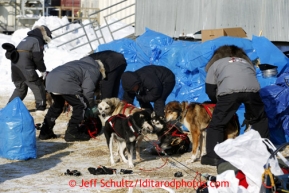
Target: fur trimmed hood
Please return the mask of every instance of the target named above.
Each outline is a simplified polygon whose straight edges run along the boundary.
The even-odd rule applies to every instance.
[[[50,42],[52,38],[52,34],[50,30],[47,26],[41,25],[43,26],[35,26],[33,30],[30,31],[26,34],[29,36],[36,36],[42,39],[43,39],[43,40],[46,44]]]
[[[212,57],[205,67],[205,71],[208,72],[209,68],[211,67],[213,63],[220,59],[227,57],[236,57],[240,58],[245,59],[248,63],[253,65],[253,64],[249,58],[243,50],[243,49],[240,48],[234,45],[225,45],[220,47],[214,52],[214,53]]]
[[[86,56],[80,59],[80,61],[83,61],[94,65],[98,65],[97,67],[99,70],[102,76],[102,80],[106,78],[106,69],[104,65],[101,61],[102,60],[95,60],[91,57],[90,56]]]
[[[106,74],[104,64],[99,60],[95,60],[99,65],[99,70],[102,76],[102,80],[106,78]]]

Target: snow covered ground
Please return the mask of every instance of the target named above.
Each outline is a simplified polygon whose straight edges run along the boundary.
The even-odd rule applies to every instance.
[[[85,142],[66,143],[63,139],[70,113],[64,113],[57,119],[54,131],[58,138],[44,141],[37,139],[37,158],[24,161],[11,160],[0,157],[0,192],[64,192],[115,192],[119,193],[130,192],[190,192],[194,192],[195,187],[184,185],[173,191],[164,187],[158,188],[152,188],[153,184],[147,184],[146,187],[140,187],[140,184],[135,182],[142,180],[154,180],[156,183],[162,181],[167,183],[176,180],[178,181],[185,180],[191,183],[193,179],[197,183],[201,182],[197,173],[205,173],[216,174],[216,167],[203,166],[198,162],[186,165],[185,161],[191,157],[191,153],[187,153],[181,156],[167,159],[150,155],[145,149],[152,147],[152,142],[143,142],[141,149],[142,149],[141,156],[144,160],[136,164],[132,174],[126,175],[103,175],[95,176],[89,173],[88,168],[92,167],[96,168],[100,165],[110,167],[108,149],[103,135],[89,141]],[[67,38],[62,38],[53,40],[45,51],[44,58],[48,72],[56,67],[69,61],[81,58],[91,51],[88,45],[72,51],[68,51],[75,46],[75,42],[60,48],[55,47]],[[14,89],[14,85],[11,81],[10,61],[5,58],[5,51],[1,47],[0,52],[0,110],[7,104],[8,100]],[[7,42],[17,45],[25,36],[30,29],[26,28],[18,30],[12,35],[8,35],[0,34],[0,45]],[[68,22],[66,18],[61,19],[51,16],[42,18],[34,25],[46,25],[52,30]],[[34,109],[34,97],[30,89],[27,96],[23,101],[28,110]],[[135,28],[127,27],[120,31],[114,36],[119,39],[133,33]],[[67,169],[80,171],[82,175],[80,177],[63,175]],[[125,187],[125,184],[115,185],[111,185],[112,182],[121,182],[123,179],[133,183],[134,188]],[[44,117],[31,112],[33,118],[35,123],[42,123]],[[185,177],[176,179],[173,174],[180,170]],[[119,169],[126,169],[127,165],[123,163],[118,163],[114,168]],[[111,37],[105,37],[107,42],[112,41]],[[156,140],[156,136],[148,136],[152,140]],[[36,130],[36,138],[39,134],[39,130]],[[122,26],[121,22],[115,25]],[[75,38],[79,35],[76,31]],[[81,44],[81,39],[77,42]]]

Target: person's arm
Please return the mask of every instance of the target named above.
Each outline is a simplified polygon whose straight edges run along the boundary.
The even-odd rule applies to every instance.
[[[214,68],[211,66],[208,71],[207,73],[205,85],[205,91],[208,96],[213,103],[216,103],[217,101],[217,83],[214,71]]]
[[[96,104],[95,103],[94,96],[94,92],[96,88],[97,81],[95,81],[90,78],[90,74],[85,72],[84,77],[81,87],[82,87],[84,97],[86,98],[89,103],[89,107],[93,108]]]
[[[205,89],[206,93],[211,101],[214,103],[218,102],[217,101],[217,85],[211,84],[206,83],[205,85]]]
[[[134,104],[133,103],[135,96],[135,94],[131,93],[125,91],[123,97],[123,99],[121,100],[123,100],[130,104]]]
[[[157,86],[153,86],[149,88],[147,88],[146,95],[140,95],[139,98],[141,100],[145,103],[150,102],[152,102],[156,100],[161,96],[162,90],[163,90],[161,85]]]
[[[34,48],[32,51],[32,59],[36,67],[36,69],[37,69],[41,72],[46,72],[46,67],[44,61],[44,56],[43,51],[44,51],[42,47],[41,49],[41,45],[38,41],[38,43],[35,43]],[[42,46],[43,48],[43,45]]]
[[[163,89],[162,83],[161,83],[157,77],[153,77],[151,76],[144,79],[143,80],[143,85],[142,83],[143,89],[146,89],[146,91],[141,92],[139,97],[138,95],[138,99],[142,100],[145,103],[156,101],[161,96]]]

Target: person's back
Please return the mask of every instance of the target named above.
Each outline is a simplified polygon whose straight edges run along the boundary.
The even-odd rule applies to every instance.
[[[245,60],[241,58],[231,57],[227,57],[218,60],[209,68],[208,73],[206,77],[206,84],[217,84],[218,89],[217,90],[217,96],[220,96],[237,92],[257,92],[261,89],[258,81],[256,77],[256,73],[253,65],[249,63]],[[217,77],[216,81],[214,79]]]
[[[96,85],[101,76],[100,68],[97,62],[89,63],[84,61],[76,60],[75,61],[71,61],[63,65],[57,67],[51,71],[47,77],[46,82],[46,89],[48,92],[62,94],[66,94],[77,95],[82,94],[86,96],[89,101],[89,99],[94,100],[94,92]]]

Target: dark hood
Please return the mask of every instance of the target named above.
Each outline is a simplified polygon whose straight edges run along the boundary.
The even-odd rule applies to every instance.
[[[46,44],[50,42],[52,37],[51,34],[52,36],[52,34],[49,28],[43,25],[41,26],[37,26],[32,30],[27,33],[28,36],[33,36],[43,40],[44,44]]]
[[[122,84],[122,86],[124,90],[130,92],[128,91],[132,91],[133,87],[136,85],[141,83],[137,74],[137,73],[129,71],[127,71],[123,73],[121,78]]]
[[[110,72],[111,71],[108,64],[107,64],[106,60],[102,59],[104,58],[100,59],[99,54],[100,53],[94,53],[89,55],[87,55],[95,60],[101,60],[101,61],[103,64],[106,71],[106,72]],[[109,57],[108,55],[107,57]]]

